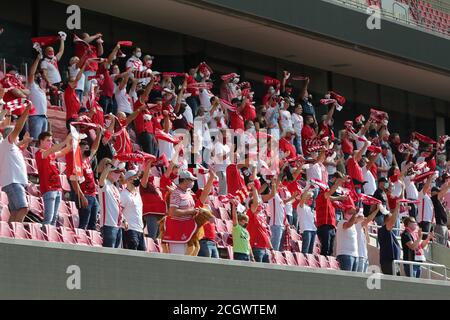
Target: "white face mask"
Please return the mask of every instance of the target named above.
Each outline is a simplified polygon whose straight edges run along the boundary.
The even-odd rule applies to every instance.
[[[142,54],[142,52],[138,52],[134,55],[138,58],[141,58]]]
[[[233,81],[234,84],[238,84],[240,80],[239,78],[234,78]]]

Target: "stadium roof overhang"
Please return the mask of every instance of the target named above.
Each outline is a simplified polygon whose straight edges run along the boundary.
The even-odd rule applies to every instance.
[[[445,100],[450,101],[450,76],[447,71],[405,60],[369,49],[312,34],[265,20],[217,6],[210,6],[201,1],[169,0],[130,0],[122,1],[98,0],[94,1],[84,0],[62,0],[62,2],[79,5],[83,8],[172,31],[181,33],[270,56],[301,64],[315,67],[349,76],[358,78]]]

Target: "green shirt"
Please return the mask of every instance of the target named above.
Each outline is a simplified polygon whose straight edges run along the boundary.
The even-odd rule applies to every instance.
[[[237,225],[233,227],[233,233],[232,231],[233,241],[233,250],[235,253],[250,254],[249,248],[250,238],[249,232],[244,228],[241,225],[237,224]]]

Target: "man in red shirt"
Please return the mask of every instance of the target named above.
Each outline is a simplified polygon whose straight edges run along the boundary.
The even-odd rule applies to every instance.
[[[305,123],[302,129],[301,136],[302,134],[302,149],[304,153],[305,156],[309,156],[309,152],[308,151],[309,149],[308,142],[316,138],[317,134],[315,126],[315,121],[313,116],[311,115],[305,115],[304,118]]]
[[[319,194],[316,199],[316,218],[317,234],[321,244],[321,255],[327,256],[331,256],[333,253],[334,241],[336,233],[336,218],[335,209],[332,204],[333,201],[344,201],[348,198],[345,196],[341,196],[337,197],[333,195],[344,182],[344,176],[340,172],[336,172],[333,178],[334,183],[331,189],[324,190],[320,190]]]
[[[79,229],[96,230],[96,227],[99,210],[99,204],[97,198],[97,190],[96,183],[92,167],[92,163],[98,150],[102,136],[102,131],[100,127],[96,132],[96,138],[91,147],[90,147],[88,142],[84,140],[80,142],[80,149],[82,156],[82,167],[84,180],[81,184],[78,180],[70,179],[73,190],[75,191],[77,207],[79,211]],[[73,163],[73,158],[73,153],[69,153],[68,156],[72,161],[68,161],[68,163]],[[67,168],[69,173],[73,171],[68,166]]]
[[[282,139],[280,139],[279,144],[279,150],[285,154],[285,159],[289,160],[295,158],[296,158],[297,154],[296,149],[293,145],[292,142],[293,134],[295,133],[293,129],[287,129],[284,133],[284,135]]]
[[[92,36],[91,37],[88,33],[84,33],[80,36],[82,41],[75,41],[75,55],[81,59],[86,53],[88,59],[94,59],[99,57],[103,55],[104,51],[103,46],[102,34],[98,33]],[[84,92],[86,95],[90,91],[91,83],[88,79],[96,74],[98,68],[98,64],[91,61],[86,68],[85,74],[86,78]],[[96,45],[90,44],[95,41]]]
[[[62,196],[61,194],[62,190],[60,175],[56,163],[56,159],[64,156],[72,150],[72,139],[71,135],[68,135],[65,141],[61,143],[52,146],[53,142],[52,134],[49,132],[44,132],[39,135],[39,149],[36,153],[35,157],[40,181],[40,190],[43,196],[44,204],[44,219],[43,224],[56,225],[59,207]]]
[[[229,111],[230,117],[230,128],[236,131],[240,130],[245,131],[245,123],[243,115],[242,117],[242,112],[247,102],[247,100],[245,97],[241,103],[238,98],[234,98],[231,102],[233,106],[238,110],[234,111]]]
[[[100,82],[100,86],[101,94],[99,102],[101,107],[102,107],[105,114],[111,113],[116,114],[118,110],[114,110],[113,106],[114,84],[109,69],[112,62],[116,57],[120,48],[118,43],[114,49],[108,57],[106,61],[100,64],[97,71],[97,77],[101,77],[103,78]]]
[[[75,79],[70,79],[64,92],[64,99],[66,111],[66,126],[69,131],[70,123],[75,121],[78,117],[79,112],[81,107],[81,103],[75,90],[77,86],[78,80],[79,82],[87,65],[87,64],[92,60],[88,59],[81,68],[77,75]]]

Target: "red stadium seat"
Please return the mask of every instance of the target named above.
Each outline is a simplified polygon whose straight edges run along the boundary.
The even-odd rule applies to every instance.
[[[281,252],[277,251],[272,251],[271,262],[275,264],[284,265],[288,264],[287,263],[286,260]]]
[[[65,213],[61,213],[58,215],[57,226],[69,228],[73,228],[69,215],[63,214]]]
[[[43,227],[43,231],[47,241],[52,242],[63,242],[62,238],[58,230],[55,226],[48,225],[44,225]]]
[[[305,267],[309,267],[308,261],[303,253],[296,252],[295,254],[294,252],[294,256],[297,262],[297,265],[300,266]]]
[[[147,252],[157,253],[161,252],[160,251],[157,245],[152,238],[146,237],[145,239],[147,250]]]
[[[74,231],[77,244],[90,246],[91,244],[91,242],[87,233],[86,230],[82,229],[76,229],[76,228],[72,230]]]
[[[6,193],[2,191],[1,194],[0,199],[0,203],[7,206],[9,203],[8,197]]]
[[[224,220],[226,227],[226,229],[229,234],[232,234],[233,230],[233,222],[230,220],[226,220],[225,222]]]
[[[37,165],[35,159],[25,158],[25,161],[27,169],[27,174],[31,176],[38,176]]]
[[[102,237],[100,233],[96,231],[92,230],[87,230],[87,233],[90,239],[91,245],[95,247],[102,247]]]
[[[326,269],[330,269],[331,268],[328,260],[326,256],[320,255],[316,255],[316,259],[318,262],[320,266],[320,268]]]
[[[31,235],[29,231],[27,230],[26,229],[23,223],[15,222],[11,222],[13,223],[10,223],[11,230],[13,231],[14,238],[18,239],[22,239],[26,240],[31,239]]]
[[[58,169],[60,174],[65,174],[66,168],[67,167],[66,163],[59,161],[57,163]]]
[[[223,234],[226,233],[228,233],[226,224],[225,223],[225,222],[220,219],[215,219],[216,231]]]
[[[293,253],[289,251],[284,251],[283,254],[284,257],[287,265],[292,266],[297,266],[298,264],[295,258]]]
[[[28,230],[30,234],[30,239],[35,240],[43,241],[47,241],[47,237],[46,236],[42,230],[42,226],[41,224],[33,223],[28,223],[23,225],[25,225],[25,226]]]
[[[62,241],[63,242],[69,244],[77,244],[77,239],[76,239],[74,231],[72,229],[63,227],[60,227],[57,229],[61,237]]]
[[[44,218],[44,209],[43,204],[41,198],[40,198],[30,195],[27,196],[29,207],[29,209],[33,214],[42,219]]]
[[[38,197],[42,197],[42,194],[41,194],[39,185],[38,185],[31,183],[26,188],[27,193],[33,196]]]
[[[291,241],[291,247],[293,252],[301,252],[302,250],[302,241]]]
[[[227,210],[225,208],[221,207],[218,208],[220,214],[220,218],[225,221],[229,220],[231,219],[229,214]]]
[[[10,213],[9,209],[7,205],[2,205],[0,213],[0,221],[3,221],[8,222],[10,217]]]
[[[339,263],[335,257],[331,256],[328,257],[329,264],[331,269],[338,270],[340,270],[340,266]]]
[[[1,221],[0,222],[0,237],[8,238],[12,238],[14,237],[13,232],[10,226],[7,222]]]
[[[311,254],[306,254],[305,256],[308,262],[308,265],[311,267],[316,268],[320,268],[320,265],[315,255]]]

